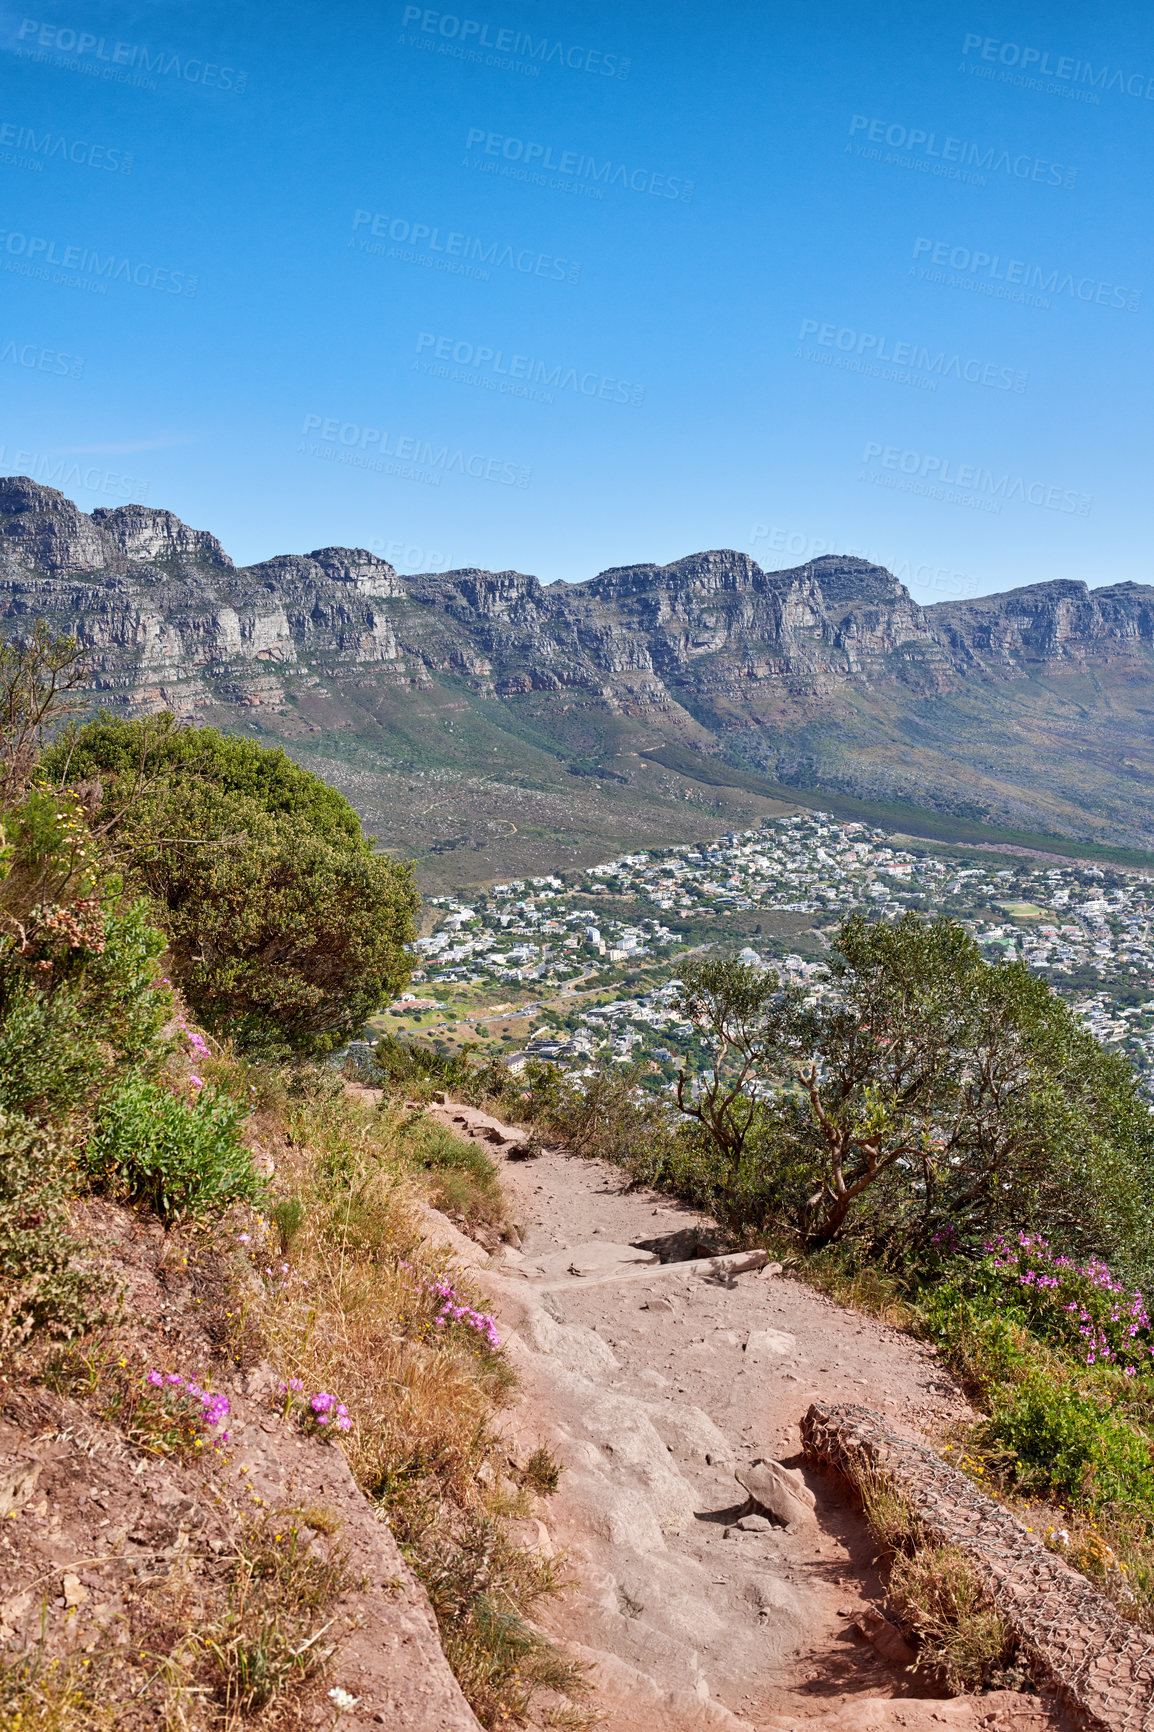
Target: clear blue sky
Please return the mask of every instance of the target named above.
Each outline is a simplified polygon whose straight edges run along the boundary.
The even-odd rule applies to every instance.
[[[730,545],[777,569],[832,548],[890,564],[925,601],[1056,577],[1149,581],[1154,24],[1147,6],[941,4],[558,4],[545,0],[464,0],[456,13],[401,4],[109,4],[102,0],[32,0],[3,14],[0,470],[33,472],[90,508],[140,496],[218,534],[238,562],[333,543],[372,546],[405,570],[475,565],[578,580],[607,567]]]

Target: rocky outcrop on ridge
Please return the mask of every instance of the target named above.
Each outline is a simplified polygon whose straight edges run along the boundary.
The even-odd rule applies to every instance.
[[[130,714],[163,707],[223,725],[244,724],[338,760],[354,735],[375,763],[440,767],[461,775],[517,774],[535,749],[534,776],[598,775],[627,780],[640,752],[694,749],[781,782],[912,804],[1039,830],[1150,843],[1149,784],[1154,775],[1154,709],[1143,696],[1154,674],[1154,587],[1124,583],[1096,590],[1067,579],[923,608],[888,570],[862,559],[830,555],[789,570],[766,572],[747,554],[722,548],[670,562],[612,568],[582,583],[548,583],[516,571],[401,574],[366,550],[328,547],[237,568],[215,538],[156,508],[133,505],[84,513],[60,493],[20,477],[0,479],[0,632],[19,636],[41,617],[89,650],[90,705]],[[470,727],[454,732],[461,707],[474,711]]]
[[[247,676],[298,678],[311,668],[350,678],[366,666],[406,681],[452,670],[506,695],[530,690],[650,688],[654,699],[725,681],[772,680],[802,687],[902,678],[931,686],[962,680],[977,665],[1020,674],[1036,663],[1076,659],[1108,647],[1123,651],[1154,642],[1154,588],[1125,584],[1095,592],[1071,581],[1036,585],[994,597],[921,608],[891,573],[862,559],[827,556],[792,570],[765,573],[747,554],[726,550],[694,554],[666,566],[642,565],[610,569],[584,583],[543,585],[532,575],[471,569],[402,578],[388,563],[363,550],[329,547],[237,568],[213,535],[187,527],[170,512],[135,504],[86,514],[51,488],[18,477],[0,480],[0,615],[13,627],[36,616],[73,631],[91,649],[99,689],[127,705],[193,708],[209,694],[240,696]]]

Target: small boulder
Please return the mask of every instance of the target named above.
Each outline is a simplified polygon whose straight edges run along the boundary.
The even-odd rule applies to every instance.
[[[904,1668],[912,1664],[917,1655],[898,1629],[876,1608],[870,1607],[855,1620],[859,1631],[886,1660]]]
[[[815,1525],[815,1499],[799,1470],[789,1470],[776,1461],[758,1461],[746,1468],[737,1470],[735,1477],[759,1508],[786,1526]]]
[[[772,1328],[750,1332],[745,1345],[745,1352],[750,1361],[779,1360],[796,1352],[797,1341],[794,1335],[784,1331]]]
[[[29,1500],[35,1488],[42,1464],[33,1458],[19,1457],[8,1462],[0,1471],[0,1518],[14,1515],[22,1509]]]
[[[740,1518],[736,1525],[742,1531],[748,1533],[762,1533],[774,1531],[774,1525],[767,1517],[756,1514],[751,1514]]]

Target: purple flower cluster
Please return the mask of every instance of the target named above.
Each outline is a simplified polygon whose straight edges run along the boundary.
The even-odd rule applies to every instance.
[[[1080,1265],[1067,1256],[1055,1256],[1047,1240],[1036,1234],[1019,1233],[1014,1241],[1004,1236],[985,1245],[995,1270],[1011,1278],[1021,1299],[1038,1322],[1049,1324],[1052,1332],[1079,1341],[1088,1366],[1099,1364],[1120,1366],[1128,1379],[1153,1369],[1154,1349],[1150,1318],[1141,1291],[1130,1291],[1113,1276],[1105,1261],[1096,1257]]]
[[[444,1328],[453,1323],[460,1323],[475,1330],[483,1336],[491,1348],[498,1349],[501,1344],[494,1318],[460,1302],[459,1297],[451,1284],[446,1281],[429,1282],[430,1290],[444,1301],[436,1319],[438,1327]]]
[[[200,1421],[209,1430],[222,1424],[228,1417],[231,1411],[230,1403],[226,1395],[201,1388],[193,1379],[186,1379],[175,1373],[163,1374],[155,1368],[148,1371],[145,1380],[148,1385],[173,1395],[180,1395],[200,1404]],[[229,1432],[221,1432],[213,1441],[217,1445],[228,1444]]]
[[[331,1425],[337,1430],[346,1431],[351,1429],[352,1421],[344,1404],[338,1402],[335,1396],[326,1391],[319,1391],[303,1400],[304,1384],[302,1380],[296,1378],[280,1382],[279,1391],[287,1397],[286,1412],[290,1409],[296,1398],[301,1398],[299,1409],[308,1423],[314,1427],[326,1428]]]
[[[320,1391],[310,1397],[309,1404],[318,1426],[325,1426],[332,1422],[338,1429],[346,1431],[351,1428],[351,1421],[345,1405],[337,1403],[336,1398],[328,1392]]]
[[[182,1016],[178,1015],[177,1024],[192,1049],[199,1057],[206,1058],[211,1056],[210,1049],[200,1032],[193,1028],[189,1027]]]

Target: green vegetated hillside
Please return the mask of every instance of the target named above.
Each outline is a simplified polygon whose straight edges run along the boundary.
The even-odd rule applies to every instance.
[[[374,851],[347,801],[279,751],[160,717],[67,728],[45,749],[80,672],[77,645],[40,631],[22,650],[0,644],[0,1416],[16,1465],[7,1470],[0,1726],[71,1732],[331,1723],[353,1696],[339,1685],[346,1650],[364,1628],[388,1649],[412,1640],[412,1585],[393,1572],[375,1602],[358,1562],[356,1524],[386,1521],[410,1568],[427,1586],[448,1661],[484,1727],[539,1725],[541,1695],[580,1725],[584,1673],[532,1627],[532,1608],[561,1587],[561,1565],[517,1544],[515,1522],[542,1509],[559,1472],[544,1448],[515,1459],[495,1422],[515,1383],[484,1301],[429,1242],[421,1208],[427,1200],[495,1247],[506,1222],[492,1162],[391,1095],[350,1094],[341,1072],[321,1062],[406,983],[418,901],[409,869]],[[402,1669],[418,1702],[448,1688],[418,1645]],[[363,1711],[385,1720],[397,1678],[373,1701],[357,1661]],[[340,1447],[365,1498],[361,1504],[323,1456]]]
[[[644,752],[644,756],[704,785],[737,788],[769,798],[792,801],[797,807],[833,812],[834,816],[902,830],[907,835],[945,842],[1026,848],[1081,859],[1100,859],[1137,867],[1154,866],[1154,854],[1108,844],[1071,840],[1057,835],[1002,828],[901,803],[861,800],[833,790],[788,787],[726,762],[672,746]]]
[[[371,710],[342,705],[339,718],[326,713],[324,730],[303,737],[278,722],[250,732],[252,738],[283,738],[286,751],[340,788],[361,814],[367,827],[396,857],[415,860],[421,884],[429,892],[591,865],[624,849],[708,838],[720,829],[756,823],[796,808],[794,792],[732,782],[708,783],[640,755],[649,735],[631,718],[596,717],[596,725],[566,723],[560,739],[552,739],[539,712],[481,697],[459,682],[438,678],[411,701],[390,695]],[[216,712],[219,723],[235,730],[244,725],[236,713]]]
[[[1020,961],[989,964],[958,922],[919,914],[843,921],[820,970],[795,979],[713,954],[680,958],[675,1007],[703,1054],[698,1076],[657,1097],[626,1061],[566,1070],[532,1059],[515,1075],[500,1059],[385,1037],[371,1056],[380,1109],[320,1063],[400,990],[420,906],[408,869],[373,851],[343,797],[277,750],[159,718],[92,722],[42,742],[79,667],[76,646],[43,633],[0,656],[0,1350],[4,1400],[34,1400],[61,1435],[79,1411],[110,1440],[107,1472],[155,1456],[181,1463],[228,1529],[228,1545],[192,1551],[198,1587],[175,1597],[150,1573],[124,1610],[127,1645],[78,1642],[70,1606],[35,1598],[42,1557],[29,1539],[23,1635],[38,1642],[0,1663],[0,1706],[14,1724],[127,1725],[145,1692],[153,1719],[195,1699],[210,1725],[254,1717],[291,1690],[322,1695],[329,1648],[318,1646],[346,1589],[338,1550],[309,1551],[333,1523],[323,1510],[238,1504],[224,1475],[227,1414],[242,1372],[263,1359],[279,1379],[278,1411],[308,1434],[340,1437],[355,1476],[428,1586],[448,1656],[484,1725],[533,1724],[542,1692],[578,1699],[582,1674],[533,1630],[531,1607],[560,1586],[560,1566],[516,1545],[509,1523],[557,1484],[546,1452],[514,1461],[492,1423],[514,1381],[480,1297],[446,1281],[412,1206],[423,1195],[494,1247],[506,1223],[492,1164],[421,1115],[421,1101],[444,1089],[709,1210],[733,1244],[767,1244],[798,1276],[934,1340],[965,1382],[982,1418],[942,1446],[978,1484],[1029,1509],[1031,1524],[1139,1623],[1154,1629],[1154,1330],[1144,1296],[1154,1278],[1154,1118],[1127,1060],[1102,1048],[1049,986]],[[910,1635],[960,1689],[1021,1682],[1011,1637],[960,1558],[938,1554],[913,1523],[884,1519],[883,1485],[866,1488]],[[150,1278],[189,1280],[196,1303],[152,1316],[116,1308],[116,1261],[154,1229],[165,1249]],[[260,1635],[259,1688],[249,1661]]]
[[[669,743],[648,717],[608,714],[538,694],[499,702],[470,690],[466,683],[440,678],[411,699],[389,694],[371,709],[342,705],[339,715],[310,710],[323,725],[319,738],[284,737],[288,750],[337,782],[390,851],[416,860],[422,883],[431,891],[587,865],[627,848],[690,841],[797,809],[817,809],[942,842],[999,844],[1136,866],[1154,865],[1154,852],[1092,835],[1110,833],[1111,824],[1092,823],[1061,793],[1026,808],[1054,820],[1046,830],[990,821],[991,801],[966,796],[968,770],[961,770],[938,809],[917,800],[928,789],[915,750],[902,748],[907,798],[861,798],[853,789],[869,785],[861,764],[851,771],[826,752],[798,772],[797,782],[778,781],[736,754],[748,746],[749,727],[694,731],[693,744]],[[956,730],[952,749],[968,757],[968,731],[980,731],[985,715],[972,715]],[[1053,742],[1042,736],[1031,745],[1023,731],[1019,765],[1052,752]],[[888,745],[877,739],[867,747],[874,770],[885,763]],[[1002,812],[1020,806],[1007,767]],[[1122,835],[1137,836],[1131,816],[1123,819]],[[219,721],[236,727],[236,713]],[[763,739],[754,749],[770,755]]]

